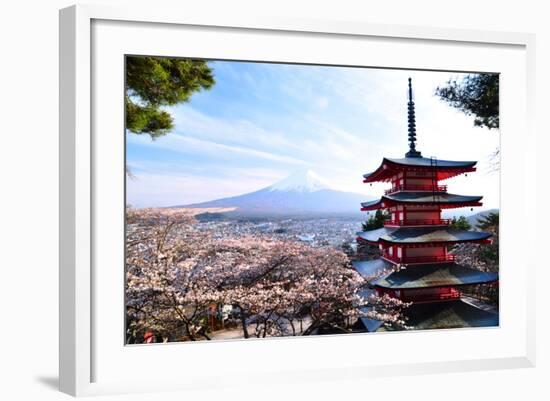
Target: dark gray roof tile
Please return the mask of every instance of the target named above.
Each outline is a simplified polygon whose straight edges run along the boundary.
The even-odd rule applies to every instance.
[[[493,327],[499,325],[499,317],[498,313],[484,310],[470,304],[461,300],[453,300],[455,301],[434,302],[430,303],[414,304],[405,310],[405,314],[407,318],[407,324],[413,328],[418,330],[427,329],[443,329],[454,328],[477,327]]]
[[[437,167],[461,168],[474,166],[478,162],[474,161],[452,161],[448,160],[432,159],[436,162],[429,158],[423,157],[408,157],[404,158],[384,158],[393,163],[409,166],[416,166],[431,167],[434,165],[431,163],[435,163]]]
[[[467,242],[484,240],[490,238],[492,234],[485,232],[456,230],[449,227],[435,226],[437,227],[401,227],[397,228],[389,227],[384,227],[376,230],[361,232],[357,233],[358,238],[371,242],[377,242],[381,240],[386,242],[407,244],[408,243],[445,242]]]
[[[432,264],[412,265],[400,270],[392,273],[385,277],[372,282],[373,285],[385,288],[394,289],[420,288],[467,285],[488,283],[498,280],[498,274],[484,272],[453,263],[441,263],[439,264]]]
[[[460,204],[478,202],[484,197],[480,196],[470,196],[451,194],[443,192],[410,192],[398,192],[391,194],[382,196],[380,199],[361,203],[362,208],[368,208],[378,204],[385,200],[401,203],[428,204],[438,203],[439,204]]]

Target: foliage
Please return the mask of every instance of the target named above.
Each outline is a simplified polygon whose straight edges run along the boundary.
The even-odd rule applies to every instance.
[[[470,230],[471,226],[465,216],[460,216],[459,218],[453,217],[453,218],[450,225],[451,228],[459,230]]]
[[[484,216],[480,217],[478,220],[476,225],[478,229],[485,230],[498,231],[499,225],[499,213],[497,212],[492,212]]]
[[[126,93],[125,98],[126,120],[126,128],[131,132],[138,134],[149,134],[153,139],[168,133],[173,127],[173,117],[162,107],[169,106],[188,101],[193,93],[203,89],[210,89],[215,83],[212,71],[205,61],[201,60],[155,57],[127,56],[126,61]]]
[[[476,228],[492,234],[491,240],[491,244],[461,244],[456,246],[453,251],[457,256],[459,262],[482,271],[498,272],[499,252],[499,212],[491,213],[479,219]]]
[[[474,115],[474,125],[491,129],[499,129],[499,74],[469,74],[460,81],[450,79],[445,86],[436,88],[435,94],[443,100],[467,115]]]
[[[496,265],[498,270],[499,254],[499,213],[492,212],[487,215],[478,219],[477,226],[480,230],[491,232],[493,235],[491,244],[479,248],[478,253],[478,258],[488,265],[494,266]]]
[[[367,281],[352,269],[346,256],[341,252],[331,248],[314,248],[299,242],[277,240],[270,237],[246,236],[228,239],[216,239],[212,233],[198,230],[191,215],[184,210],[166,209],[130,209],[127,213],[128,224],[126,269],[127,281],[126,289],[128,342],[142,342],[145,333],[151,331],[166,341],[210,339],[208,320],[213,314],[229,306],[239,323],[244,338],[312,334],[319,328],[329,326],[347,330],[346,322],[360,316],[377,318],[394,327],[406,327],[400,310],[407,305],[396,299],[385,297],[365,297],[361,295]],[[364,306],[374,306],[373,311],[362,312]]]
[[[456,255],[458,263],[481,271],[498,273],[499,269],[499,212],[489,214],[479,219],[476,228],[492,233],[491,244],[472,244],[466,243],[455,246],[452,252]],[[481,295],[491,302],[498,304],[498,287],[493,285],[478,285],[466,290],[478,296]]]
[[[389,213],[387,211],[379,209],[375,213],[374,215],[370,215],[368,220],[362,224],[362,230],[365,231],[375,230],[384,226],[384,222],[390,217]],[[378,246],[372,245],[367,243],[363,241],[359,241],[356,254],[357,259],[362,260],[369,260],[376,259],[380,257],[380,252]]]
[[[384,221],[388,219],[389,218],[389,214],[387,211],[383,211],[380,209],[375,212],[375,214],[370,216],[368,220],[364,223],[362,223],[362,227],[363,231],[367,231],[376,229],[381,228],[384,226]]]
[[[340,249],[350,258],[354,256],[355,252],[350,242],[344,242],[340,245]]]

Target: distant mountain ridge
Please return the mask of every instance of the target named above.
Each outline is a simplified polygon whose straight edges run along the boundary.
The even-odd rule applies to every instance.
[[[355,215],[360,216],[360,203],[373,199],[361,194],[341,191],[334,189],[321,177],[311,170],[301,170],[270,186],[253,192],[237,196],[219,199],[195,204],[176,206],[190,208],[231,207],[236,208],[230,215],[259,216],[285,216],[308,215]]]
[[[471,208],[459,208],[455,209],[444,209],[442,212],[442,217],[450,219],[457,217],[456,218],[463,216],[472,224],[477,222],[477,219],[482,217],[492,212],[499,212],[499,209],[494,208],[492,209],[488,209],[480,210],[475,208],[469,209]]]
[[[478,220],[490,214],[491,213],[498,213],[500,209],[491,209],[487,210],[481,211],[470,216],[466,217],[467,220],[470,225],[475,228],[478,223]]]

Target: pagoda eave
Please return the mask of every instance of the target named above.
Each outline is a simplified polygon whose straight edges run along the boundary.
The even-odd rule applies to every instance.
[[[431,201],[427,202],[407,201],[401,201],[383,198],[378,201],[378,202],[370,204],[366,202],[364,207],[362,204],[361,211],[371,211],[375,210],[384,209],[395,206],[403,206],[426,207],[433,207],[435,206],[441,209],[450,209],[466,207],[478,207],[483,206],[483,203],[479,201],[459,202]]]
[[[393,269],[394,263],[389,262],[381,258],[377,258],[379,259],[375,259],[364,261],[353,261],[352,265],[355,271],[356,271],[363,277],[367,279],[371,279],[382,274],[390,269]]]
[[[451,284],[453,283],[446,284],[442,284],[426,286],[421,286],[399,287],[387,287],[380,285],[376,284],[372,284],[372,288],[376,289],[387,290],[405,289],[406,290],[416,290],[428,288],[432,289],[453,287],[454,288],[463,288],[476,285],[489,285],[498,284],[498,278],[492,279],[487,281],[471,283],[461,284]]]
[[[483,202],[478,202],[455,204],[442,204],[435,202],[431,203],[399,203],[389,204],[382,206],[377,206],[363,207],[359,210],[363,212],[368,211],[372,211],[380,209],[384,209],[392,206],[401,205],[406,205],[420,207],[424,207],[437,206],[443,209],[450,209],[466,207],[478,207],[483,206]]]
[[[365,239],[357,235],[356,240],[358,243],[362,243],[372,245],[379,245],[380,241],[377,240],[373,241]]]
[[[453,229],[447,226],[446,227],[432,226],[433,227],[414,228],[402,227],[398,228],[388,227],[384,227],[375,230],[359,232],[357,233],[358,241],[363,240],[375,244],[383,243],[415,247],[445,244],[454,244],[467,242],[484,243],[492,237],[491,232],[466,231]]]
[[[438,263],[421,266],[413,266],[393,272],[379,279],[372,281],[372,285],[377,288],[394,290],[405,289],[439,288],[450,287],[460,287],[483,284],[489,284],[498,281],[498,274],[480,271],[456,263],[444,264]]]
[[[470,243],[474,244],[487,245],[492,244],[492,240],[490,238],[484,239],[460,240],[449,240],[433,241],[425,242],[421,241],[417,242],[406,242],[392,241],[383,239],[375,240],[368,240],[361,237],[357,235],[356,240],[357,242],[364,243],[371,245],[377,246],[381,244],[392,245],[399,245],[405,248],[418,248],[438,246],[443,244],[446,245],[454,245],[464,243]]]
[[[416,302],[408,308],[404,312],[407,317],[407,322],[416,329],[420,330],[431,329],[442,329],[472,327],[493,327],[499,325],[499,317],[498,313],[482,309],[471,304],[462,299],[439,302],[429,303]]]
[[[462,174],[476,171],[475,162],[455,162],[440,160],[431,161],[430,158],[416,158],[394,159],[402,161],[400,163],[396,162],[391,159],[384,158],[382,163],[375,171],[363,175],[363,183],[382,182],[388,182],[396,174],[400,172],[436,172],[437,180],[444,180]]]

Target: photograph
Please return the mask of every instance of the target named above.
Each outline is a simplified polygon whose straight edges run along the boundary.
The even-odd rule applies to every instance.
[[[378,333],[402,331],[499,327],[499,236],[500,176],[499,73],[387,69],[374,66],[326,65],[134,55],[126,55],[124,74],[125,205],[125,345],[142,344]]]
[[[214,0],[207,2],[172,0],[31,0],[2,2],[2,92],[3,250],[3,330],[1,399],[52,401],[94,397],[99,401],[272,400],[353,401],[371,397],[411,401],[481,399],[534,401],[549,398],[550,350],[545,339],[550,331],[549,270],[544,262],[550,214],[546,213],[550,139],[546,115],[550,107],[550,23],[544,2],[477,2],[451,7],[435,0],[417,1]]]

